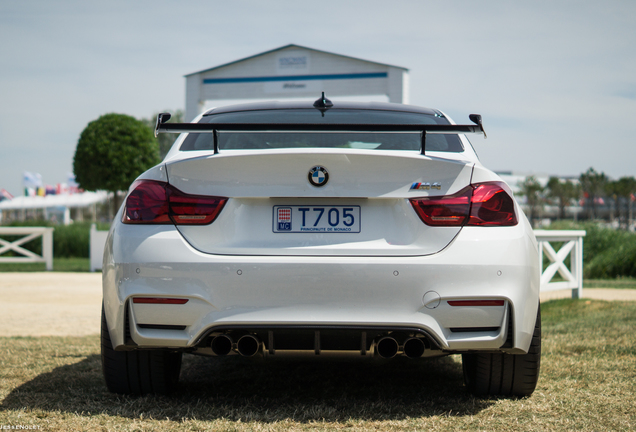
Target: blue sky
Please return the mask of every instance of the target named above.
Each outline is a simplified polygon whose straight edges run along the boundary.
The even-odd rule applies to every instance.
[[[470,137],[483,163],[491,169],[526,173],[576,176],[592,166],[612,177],[636,176],[634,141],[636,125],[636,1],[543,1],[521,2],[499,1],[325,1],[308,3],[295,1],[113,1],[109,2],[0,0],[0,187],[20,195],[22,171],[39,172],[47,185],[66,181],[79,135],[87,123],[108,112],[119,112],[141,118],[166,109],[184,109],[184,75],[292,43],[346,55],[409,68],[411,104],[442,109],[457,121],[467,121],[468,113],[482,113],[488,137]]]

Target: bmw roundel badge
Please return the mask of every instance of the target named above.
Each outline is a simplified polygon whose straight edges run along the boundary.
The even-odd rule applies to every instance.
[[[315,166],[309,171],[308,176],[308,181],[314,186],[321,187],[328,183],[329,177],[328,171],[324,167],[320,166]]]

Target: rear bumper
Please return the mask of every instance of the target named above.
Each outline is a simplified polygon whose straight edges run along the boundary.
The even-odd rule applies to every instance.
[[[527,352],[532,334],[539,301],[538,255],[532,234],[526,226],[487,228],[464,228],[446,249],[434,255],[411,257],[297,257],[209,255],[194,250],[172,226],[130,226],[116,223],[109,236],[104,258],[103,275],[104,305],[110,333],[115,349],[166,347],[181,349],[193,349],[209,343],[210,334],[238,328],[253,332],[274,328],[297,329],[372,329],[374,336],[406,328],[425,335],[444,352],[465,352],[475,350],[500,350],[505,343],[509,352]],[[136,297],[175,297],[189,300],[183,305],[136,304],[131,301]],[[505,303],[500,306],[450,306],[448,300],[500,299]]]

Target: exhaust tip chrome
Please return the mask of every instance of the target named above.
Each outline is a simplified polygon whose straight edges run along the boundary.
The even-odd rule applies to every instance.
[[[405,341],[403,348],[404,355],[410,358],[419,358],[424,354],[425,350],[425,344],[422,338],[418,338],[412,337]]]
[[[231,349],[232,351],[233,342],[232,338],[226,334],[222,334],[213,338],[211,344],[211,348],[214,354],[218,356],[224,356],[230,353]]]
[[[254,356],[259,350],[260,346],[260,340],[256,336],[250,335],[244,335],[238,340],[237,345],[237,349],[239,353],[243,356],[248,357]]]
[[[393,337],[385,336],[379,340],[376,344],[376,349],[379,356],[386,359],[394,357],[398,352],[399,348],[399,344]]]

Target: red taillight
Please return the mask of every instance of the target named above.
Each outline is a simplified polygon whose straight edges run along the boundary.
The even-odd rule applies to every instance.
[[[187,194],[166,183],[152,180],[138,180],[133,184],[132,189],[126,200],[125,210],[121,222],[129,224],[164,224],[187,225],[202,225],[209,224],[214,221],[226,202],[228,198],[209,196],[193,195]]]
[[[431,226],[512,226],[517,224],[517,218],[514,209],[514,203],[507,185],[501,182],[486,182],[469,186],[452,195],[436,197],[415,198],[410,200],[415,210],[424,223]]]
[[[136,181],[133,185],[133,190],[126,199],[125,210],[122,221],[125,223],[137,223],[170,224],[172,223],[169,217],[169,205],[167,196],[166,183],[154,181],[145,181]]]
[[[473,189],[469,186],[453,195],[411,199],[410,201],[416,211],[424,223],[431,226],[460,226],[464,225],[469,215],[470,209],[470,201]]]
[[[514,226],[518,223],[514,207],[514,203],[511,197],[511,193],[505,183],[497,182],[489,182],[474,185],[474,189],[471,201],[471,210],[470,219],[468,223],[469,226]]]
[[[214,221],[222,209],[228,198],[193,195],[186,194],[173,187],[168,185],[170,191],[169,196],[169,200],[171,213],[170,216],[174,223],[178,225],[202,225],[209,224]]]

